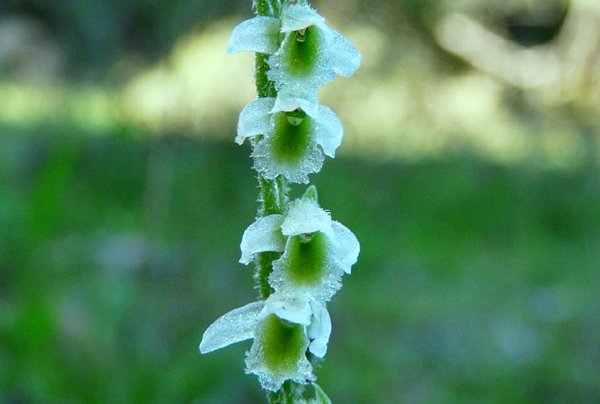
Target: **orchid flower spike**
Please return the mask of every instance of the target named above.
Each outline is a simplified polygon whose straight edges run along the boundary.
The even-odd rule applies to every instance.
[[[235,140],[238,144],[242,144],[246,138],[255,139],[253,151],[251,155],[254,159],[254,168],[267,179],[272,179],[281,174],[293,183],[308,183],[308,174],[319,172],[323,164],[324,154],[331,157],[335,157],[335,151],[341,143],[343,136],[343,128],[341,122],[333,111],[325,106],[318,106],[318,116],[299,109],[290,112],[274,109],[275,103],[275,98],[259,98],[246,106],[240,115],[238,126],[238,134]]]
[[[351,267],[357,260],[360,249],[359,242],[350,230],[338,222],[332,220],[329,213],[318,206],[316,199],[316,188],[311,185],[304,197],[292,202],[286,215],[271,215],[260,218],[250,226],[243,234],[241,245],[242,256],[240,262],[246,264],[252,261],[254,254],[266,251],[284,252],[282,256],[273,262],[273,271],[269,277],[269,283],[275,291],[285,293],[306,293],[320,301],[328,301],[341,287],[342,274],[351,272]],[[314,199],[306,196],[308,194],[315,194]]]
[[[204,333],[200,346],[201,353],[207,353],[250,338],[255,341],[246,356],[247,373],[257,374],[263,388],[273,391],[279,390],[286,379],[299,383],[304,384],[316,380],[311,366],[306,357],[307,350],[318,357],[323,357],[327,350],[327,345],[331,332],[331,319],[324,305],[305,294],[293,295],[274,293],[265,301],[254,302],[229,312],[215,321]]]

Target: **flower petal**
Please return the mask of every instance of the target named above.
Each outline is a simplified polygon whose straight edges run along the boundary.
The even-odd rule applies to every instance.
[[[296,4],[290,4],[282,11],[282,17],[281,32],[283,33],[301,30],[313,25],[321,27],[326,27],[324,18],[308,5]]]
[[[212,323],[204,333],[199,348],[201,353],[204,354],[253,337],[257,325],[259,321],[259,316],[265,305],[265,301],[258,301],[233,310],[227,313]]]
[[[310,91],[306,91],[306,87],[301,86],[298,88],[290,87],[282,88],[278,94],[272,109],[270,112],[274,113],[282,111],[286,112],[293,111],[299,108],[301,109],[314,119],[318,119],[319,109],[316,92]]]
[[[332,158],[335,157],[335,151],[341,144],[343,136],[343,127],[337,115],[329,108],[325,106],[319,106],[319,117],[317,121],[316,136],[316,141],[322,148],[324,153]]]
[[[313,299],[311,299],[310,304],[313,314],[312,322],[307,329],[308,336],[312,341],[309,346],[309,350],[316,356],[321,358],[324,357],[327,351],[327,346],[331,334],[332,328],[331,320],[328,312],[325,306]]]
[[[258,219],[246,229],[243,235],[240,247],[242,254],[239,262],[248,265],[252,260],[253,254],[266,251],[282,252],[284,250],[286,241],[281,232],[280,227],[285,218],[283,215],[270,215]]]
[[[340,223],[336,221],[331,222],[334,235],[334,260],[346,273],[351,274],[351,267],[357,260],[360,250],[360,245],[355,235],[350,230]]]
[[[276,52],[279,47],[279,38],[280,22],[277,18],[265,16],[257,16],[257,17],[244,21],[234,28],[228,43],[227,54],[231,54],[244,51],[248,51],[269,54]]]
[[[275,98],[260,98],[247,105],[242,111],[239,118],[237,128],[238,133],[235,140],[237,144],[242,144],[246,138],[261,135],[267,135],[273,131],[273,127],[271,121],[271,115],[270,113],[275,103]]]
[[[326,43],[327,49],[323,51],[328,53],[329,59],[329,63],[331,67],[336,73],[345,77],[349,77],[357,70],[360,65],[362,57],[358,50],[354,47],[350,41],[340,33],[330,28],[326,33],[327,37],[328,37]]]
[[[280,318],[293,323],[307,326],[307,325],[311,324],[311,307],[307,299],[296,298],[283,295],[279,293],[274,293],[269,297],[261,314],[261,319],[271,314],[275,314]]]
[[[281,226],[282,233],[286,236],[292,236],[315,232],[319,231],[324,233],[329,237],[333,237],[333,231],[331,225],[332,221],[329,213],[318,206],[315,202],[308,200],[298,200],[292,204]]]

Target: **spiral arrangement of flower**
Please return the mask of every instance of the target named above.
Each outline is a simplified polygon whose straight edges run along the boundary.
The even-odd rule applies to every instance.
[[[205,331],[200,346],[201,353],[207,353],[240,341],[253,339],[252,347],[246,355],[246,371],[257,375],[270,403],[330,403],[329,398],[317,384],[312,361],[325,356],[333,325],[325,305],[342,286],[342,276],[349,273],[359,254],[360,245],[353,233],[340,223],[331,219],[330,213],[319,206],[316,188],[311,185],[300,199],[293,201],[288,200],[289,183],[309,183],[308,175],[320,172],[326,155],[333,158],[343,138],[343,126],[331,108],[318,104],[318,90],[338,76],[351,76],[360,64],[361,55],[346,38],[326,25],[324,19],[303,0],[254,0],[254,6],[258,15],[240,24],[234,29],[228,44],[228,53],[247,51],[256,52],[256,79],[258,99],[247,105],[241,112],[235,141],[241,145],[247,138],[252,144],[252,155],[261,188],[259,216],[242,235],[240,263],[254,262],[256,269],[255,276],[260,294],[260,300],[231,311],[218,319]],[[303,386],[310,383],[315,387],[315,397],[309,401],[302,399]]]

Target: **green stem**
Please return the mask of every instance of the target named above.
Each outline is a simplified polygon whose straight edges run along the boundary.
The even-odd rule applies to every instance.
[[[276,214],[284,214],[287,208],[289,187],[286,179],[281,175],[273,180],[267,180],[259,173],[258,178],[261,190],[259,213],[260,217]],[[259,253],[256,262],[255,279],[258,285],[259,292],[262,299],[267,299],[273,290],[267,281],[273,269],[272,263],[282,255],[280,253],[270,252]],[[267,61],[268,55],[256,52],[255,59],[255,77],[258,98],[278,96],[273,82],[269,80],[267,74],[269,67]],[[300,397],[303,390],[303,386],[288,380],[283,385],[281,389],[275,392],[268,392],[267,397],[269,404],[295,404]],[[269,16],[279,18],[282,6],[282,0],[253,0],[257,16]]]
[[[259,98],[268,97],[277,97],[277,92],[273,82],[268,79],[267,74],[269,66],[266,60],[269,56],[269,55],[261,53],[255,53],[255,76],[257,92]]]
[[[257,15],[279,17],[281,12],[282,2],[281,0],[254,0],[253,2]]]
[[[259,173],[258,178],[261,190],[260,200],[261,204],[259,208],[259,216],[262,217],[274,214],[283,214],[286,210],[288,199],[287,193],[289,188],[287,182],[283,176],[279,176],[273,180],[267,180]],[[268,282],[268,278],[273,269],[272,266],[273,261],[279,258],[281,254],[270,252],[259,253],[256,263],[255,279],[257,283],[261,299],[266,299],[273,291]],[[269,80],[267,74],[269,67],[267,60],[269,55],[260,53],[256,53],[255,58],[255,75],[257,94],[259,98],[268,97],[277,97],[277,92],[273,82]],[[280,0],[255,0],[254,3],[257,15],[264,16],[279,17],[282,5]]]
[[[284,214],[286,210],[288,199],[287,192],[288,194],[289,189],[287,180],[282,175],[273,180],[266,180],[260,173],[258,177],[261,190],[260,200],[262,204],[259,214],[262,217],[274,214]]]
[[[273,83],[268,79],[267,74],[269,66],[266,60],[269,55],[261,53],[256,53],[255,60],[255,77],[258,96],[259,98],[266,97],[276,97],[277,93]],[[256,14],[260,16],[279,17],[281,12],[282,3],[281,0],[255,0],[254,5],[256,10]]]
[[[304,388],[303,386],[292,382],[288,380],[283,385],[281,389],[275,392],[268,392],[267,397],[270,404],[295,404],[297,399],[300,399]]]
[[[274,180],[267,180],[260,173],[258,177],[261,190],[259,213],[260,218],[266,216],[273,214],[284,214],[286,210],[288,199],[287,193],[289,189],[287,182],[283,176],[279,176]],[[264,252],[258,254],[258,258],[255,263],[256,265],[255,279],[257,283],[261,299],[267,299],[273,290],[269,284],[268,278],[273,269],[272,264],[274,260],[278,259],[282,254],[275,252]]]

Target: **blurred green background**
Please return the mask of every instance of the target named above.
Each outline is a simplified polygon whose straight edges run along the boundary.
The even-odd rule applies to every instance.
[[[600,121],[600,7],[596,0],[514,0],[503,2],[488,0],[320,0],[312,3],[333,27],[347,35],[364,55],[361,69],[350,79],[339,79],[321,91],[321,102],[337,112],[346,130],[344,144],[311,181],[318,186],[321,205],[356,234],[362,244],[360,259],[329,306],[334,328],[326,359],[318,372],[319,382],[335,403],[600,403]],[[220,315],[256,299],[251,268],[238,264],[240,235],[255,218],[258,193],[248,147],[233,144],[237,114],[253,98],[252,55],[224,56],[229,31],[252,14],[249,0],[5,0],[0,3],[0,403],[265,403],[256,377],[243,375],[243,360],[249,341],[201,357],[197,347],[205,328]],[[301,196],[305,186],[293,186],[292,196]]]

